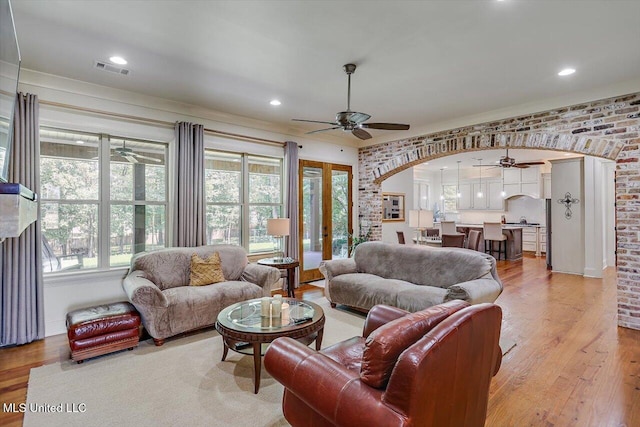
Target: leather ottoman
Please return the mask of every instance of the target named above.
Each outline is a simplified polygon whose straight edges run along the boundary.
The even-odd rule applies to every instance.
[[[139,337],[140,315],[131,303],[125,302],[119,302],[70,311],[67,315],[66,320],[67,332],[72,360],[81,363],[85,359],[125,349],[131,350],[138,345]]]

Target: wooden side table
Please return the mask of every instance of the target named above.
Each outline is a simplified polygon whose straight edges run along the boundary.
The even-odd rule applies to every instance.
[[[258,264],[277,268],[281,270],[286,270],[287,288],[287,296],[291,298],[295,298],[295,270],[299,265],[299,261],[295,259],[291,258],[267,258],[256,261]]]

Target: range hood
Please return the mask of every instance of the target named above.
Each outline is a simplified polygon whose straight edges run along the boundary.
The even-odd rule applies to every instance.
[[[0,240],[10,237],[17,237],[23,232],[25,228],[37,219],[38,206],[37,201],[37,195],[33,192],[20,184],[14,183],[0,183]]]

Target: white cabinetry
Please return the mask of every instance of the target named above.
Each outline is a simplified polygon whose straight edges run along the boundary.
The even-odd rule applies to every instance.
[[[535,252],[536,256],[540,256],[542,253],[546,253],[546,227],[523,227],[522,237],[523,245],[523,251],[528,251]]]
[[[506,198],[515,195],[527,195],[534,198],[540,198],[541,192],[541,185],[540,168],[537,166],[533,166],[528,168],[511,168],[503,169],[503,176]]]
[[[499,180],[483,180],[483,182],[472,182],[460,183],[460,198],[458,198],[458,210],[504,210],[504,201],[501,194],[502,190],[502,182]],[[482,197],[477,196],[480,191],[482,193]]]

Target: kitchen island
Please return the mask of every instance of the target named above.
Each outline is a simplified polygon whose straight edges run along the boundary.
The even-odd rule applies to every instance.
[[[503,235],[507,236],[506,247],[506,259],[510,261],[516,261],[522,259],[523,251],[522,226],[506,224],[502,226]],[[468,236],[469,230],[477,230],[483,233],[483,224],[468,224],[462,223],[456,225],[458,231],[464,233]],[[497,252],[498,242],[493,242],[495,254]],[[485,238],[481,235],[481,242]],[[484,248],[482,242],[480,248]]]

